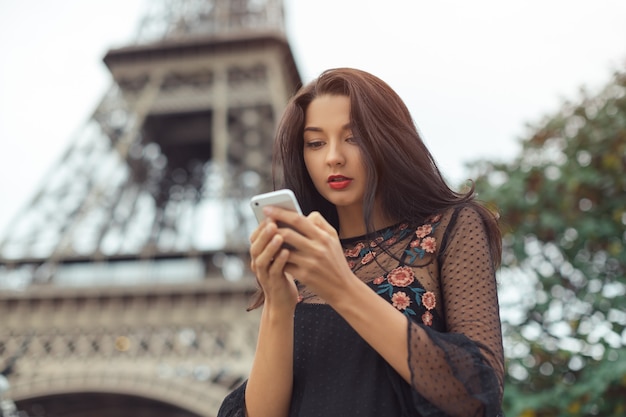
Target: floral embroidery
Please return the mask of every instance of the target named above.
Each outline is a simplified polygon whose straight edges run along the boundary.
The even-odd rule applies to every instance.
[[[434,293],[430,291],[428,291],[423,294],[421,298],[422,304],[427,310],[422,316],[422,321],[426,326],[431,326],[433,321],[433,316],[430,311],[435,308],[436,304],[436,297]]]
[[[439,213],[439,214],[434,215],[430,217],[427,221],[429,223],[437,223],[441,220],[442,216],[443,215]]]
[[[417,258],[422,259],[425,257],[427,253],[431,254],[435,253],[437,246],[436,238],[433,236],[436,228],[439,224],[441,218],[440,214],[430,217],[426,223],[418,227],[415,232],[415,239],[412,240],[409,245],[410,249],[406,250],[405,252],[409,257],[407,261],[410,264],[415,262]]]
[[[375,258],[376,254],[376,252],[371,251],[367,253],[366,253],[361,260],[361,264],[365,265],[366,264],[370,262]]]
[[[429,235],[432,231],[432,227],[430,224],[426,224],[419,227],[418,228],[415,233],[418,238],[423,238]]]
[[[436,248],[436,241],[434,237],[427,237],[422,240],[422,241],[420,245],[421,248],[425,251],[429,253],[434,253]]]
[[[421,316],[422,322],[428,326],[432,326],[434,315],[430,312],[436,307],[436,295],[431,291],[426,291],[423,287],[408,286],[412,284],[420,284],[415,280],[413,271],[408,267],[399,267],[384,276],[376,278],[372,283],[378,286],[378,294],[386,294],[395,308],[401,311],[408,316],[417,316],[416,310],[409,308],[413,300],[418,307],[421,306],[426,310]],[[397,288],[403,288],[403,291],[397,291]],[[414,300],[410,297],[412,292]]]
[[[378,286],[377,294],[386,295],[391,302],[398,297],[402,297],[407,296],[411,300],[410,296],[405,291],[410,290],[409,294],[413,294],[416,306],[422,306],[422,296],[425,292],[418,282],[415,278],[413,270],[409,267],[405,266],[400,266],[380,277],[376,278],[372,283]],[[405,315],[417,315],[415,311],[407,306],[402,309],[398,308],[396,304],[393,305],[400,310],[404,310]],[[397,288],[403,288],[403,291],[398,291]],[[402,294],[402,296],[397,296],[397,294]]]
[[[434,293],[430,291],[427,291],[427,292],[423,294],[421,299],[424,306],[424,307],[431,311],[436,305],[436,298]]]
[[[408,230],[408,224],[401,224],[401,225],[387,228],[380,232],[380,235],[368,242],[370,243],[358,242],[354,247],[350,248],[344,249],[344,254],[351,269],[358,267],[358,265],[365,265],[373,261],[377,253],[371,249],[373,248],[382,247],[384,248],[389,247],[396,243],[400,239],[404,238],[408,235],[406,234],[413,233]]]
[[[399,310],[407,310],[411,302],[411,301],[408,295],[404,292],[398,292],[394,293],[391,299],[393,306]]]
[[[437,215],[428,219],[434,223],[427,222],[415,229],[409,229],[407,224],[402,224],[393,229],[384,230],[379,238],[369,241],[369,248],[356,245],[360,250],[359,256],[363,265],[369,262],[377,255],[370,248],[389,246],[407,237],[412,240],[407,244],[405,252],[406,257],[400,265],[381,276],[376,277],[370,284],[378,294],[387,299],[397,309],[407,316],[413,316],[427,326],[432,326],[435,318],[433,311],[437,304],[435,292],[425,290],[415,275],[413,263],[419,259],[423,259],[428,254],[434,254],[437,249],[437,241],[434,234],[441,216]],[[351,251],[346,251],[346,254],[356,252],[356,247]],[[351,261],[358,265],[358,258]]]
[[[347,257],[359,257],[362,250],[365,246],[363,243],[359,242],[352,250],[346,249],[343,254]]]
[[[395,269],[388,273],[387,279],[389,283],[393,286],[400,287],[406,287],[413,283],[414,279],[414,274],[412,269],[406,266],[395,268]]]
[[[386,279],[382,276],[378,277],[373,280],[373,282],[375,285],[379,285],[383,283],[382,282]]]
[[[370,242],[370,247],[376,247],[385,240],[384,239],[382,236],[380,236]]]
[[[433,321],[433,317],[430,311],[426,311],[422,316],[422,320],[425,325],[427,326],[431,326]]]

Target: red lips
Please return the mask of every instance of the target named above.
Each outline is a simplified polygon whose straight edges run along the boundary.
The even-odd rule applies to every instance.
[[[352,179],[341,175],[332,175],[330,176],[329,176],[327,181],[329,185],[332,189],[338,190],[343,189],[349,186],[352,181]]]

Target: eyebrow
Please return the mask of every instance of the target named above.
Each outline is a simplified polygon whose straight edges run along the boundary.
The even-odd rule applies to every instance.
[[[318,127],[310,126],[308,127],[304,127],[303,132],[311,131],[314,132],[321,132],[324,130]],[[352,130],[352,125],[349,123],[348,123],[343,126],[342,125],[342,130]]]

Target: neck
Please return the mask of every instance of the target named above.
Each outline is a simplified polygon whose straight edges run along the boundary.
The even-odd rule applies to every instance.
[[[337,207],[338,218],[339,222],[339,237],[343,239],[365,235],[367,231],[362,208]],[[373,221],[374,229],[377,230],[390,226],[397,222],[382,215],[382,211],[376,208],[374,208]]]

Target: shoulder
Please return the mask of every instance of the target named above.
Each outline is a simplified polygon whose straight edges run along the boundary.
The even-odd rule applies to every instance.
[[[498,216],[480,203],[473,201],[464,203],[446,209],[441,215],[441,225],[440,229],[451,229],[478,226],[485,228],[497,227],[497,220]]]
[[[492,235],[492,230],[497,227],[497,217],[482,205],[474,201],[470,201],[447,208],[440,212],[428,216],[422,225],[417,227],[417,236],[420,237],[420,231],[432,231],[431,235],[438,243],[438,249],[443,250],[451,234],[485,234]]]
[[[411,234],[411,241],[405,254],[409,255],[408,264],[420,264],[429,263],[433,258],[445,251],[449,241],[454,237],[465,236],[469,237],[491,235],[490,218],[496,218],[483,206],[474,202],[467,202],[447,208],[440,212],[430,214],[421,222],[407,228]]]
[[[498,215],[487,208],[478,202],[472,201],[449,208],[443,213],[440,227],[438,228],[439,254],[444,254],[454,240],[456,248],[463,247],[465,251],[479,243],[481,246],[488,247],[494,260],[494,265],[499,265],[499,260],[501,256],[501,234],[498,223]]]

